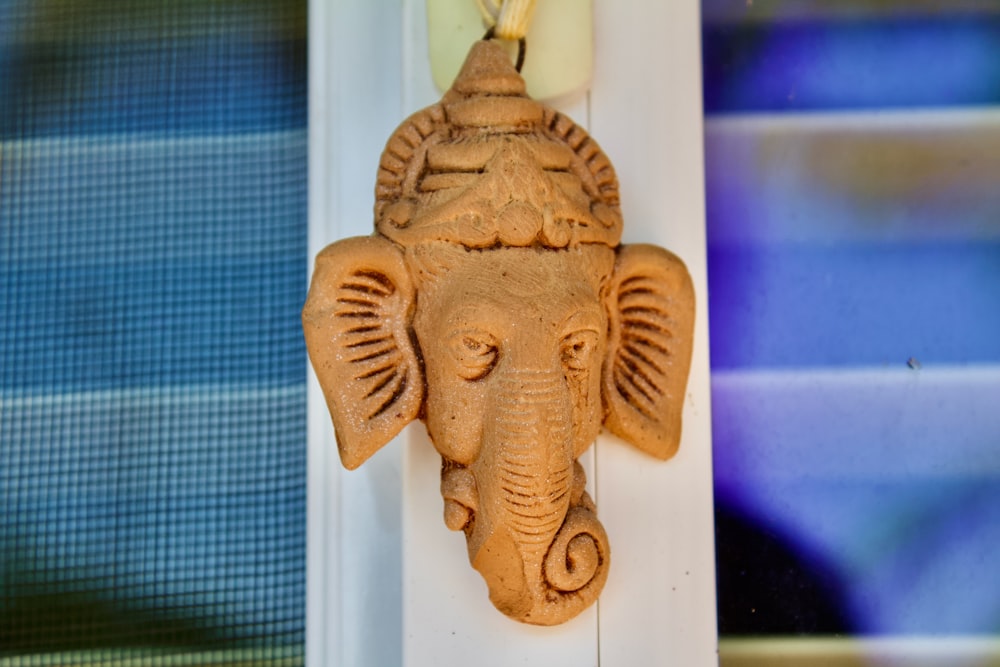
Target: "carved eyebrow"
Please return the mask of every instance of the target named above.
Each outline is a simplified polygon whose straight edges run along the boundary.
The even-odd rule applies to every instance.
[[[466,304],[445,316],[450,330],[449,336],[475,331],[493,334],[495,332],[488,331],[478,324],[469,324],[470,322],[477,323],[490,319],[488,316],[497,312],[497,306],[486,301],[478,301],[471,304]]]
[[[565,318],[560,328],[564,337],[573,333],[587,330],[592,331],[600,335],[606,331],[607,325],[603,309],[598,302],[595,302],[593,308],[578,308]]]

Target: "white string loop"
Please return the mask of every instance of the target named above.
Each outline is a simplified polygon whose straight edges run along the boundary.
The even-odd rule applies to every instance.
[[[499,39],[515,41],[523,39],[526,35],[535,9],[536,0],[475,0],[488,26],[492,27],[494,36]]]

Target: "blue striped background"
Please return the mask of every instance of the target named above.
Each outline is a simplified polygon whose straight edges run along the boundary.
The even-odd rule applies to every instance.
[[[0,655],[102,647],[159,647],[174,652],[258,646],[268,655],[303,658],[305,616],[305,355],[298,315],[307,286],[307,100],[305,2],[120,2],[116,3],[7,2],[0,5],[0,395],[0,628]]]
[[[748,520],[762,536],[780,541],[824,584],[845,619],[836,631],[896,635],[996,634],[1000,629],[1000,530],[1000,192],[1000,13],[988,4],[924,3],[806,3],[778,0],[733,4],[706,0],[703,35],[709,291],[716,503]],[[720,534],[720,554],[736,554],[720,577],[720,611],[729,611],[743,634],[767,627],[778,600],[801,613],[778,632],[808,632],[810,600],[779,584],[786,572],[770,573],[767,564],[752,560],[757,544],[729,545]]]
[[[303,647],[305,584],[305,359],[297,315],[306,290],[306,77],[305,2],[75,2],[0,1],[0,516],[0,655],[118,643],[191,648],[183,637],[87,621],[102,608],[169,621],[186,617],[212,646]],[[995,632],[1000,625],[996,591],[997,436],[989,408],[1000,399],[993,371],[1000,360],[1000,265],[995,178],[962,176],[926,188],[941,197],[889,196],[897,216],[869,206],[859,191],[710,125],[725,117],[992,107],[1000,101],[1000,18],[995,11],[898,12],[862,8],[845,18],[815,10],[787,20],[788,3],[756,1],[709,16],[703,28],[710,288],[717,492],[807,553],[820,554],[845,581],[844,604],[859,632]],[[90,607],[46,626],[23,614],[27,601],[80,594]],[[868,230],[859,237],[793,238],[795,230],[851,228]],[[912,356],[925,366],[924,376],[898,376]],[[878,184],[889,176],[874,168],[860,180]],[[924,233],[937,226],[947,210],[949,233]]]

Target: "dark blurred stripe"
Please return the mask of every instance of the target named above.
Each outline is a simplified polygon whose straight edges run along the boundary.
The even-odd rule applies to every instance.
[[[731,21],[706,24],[703,29],[704,102],[706,114],[988,105],[1000,103],[1000,17],[995,12],[949,16],[945,9],[937,16],[880,17],[868,20]]]

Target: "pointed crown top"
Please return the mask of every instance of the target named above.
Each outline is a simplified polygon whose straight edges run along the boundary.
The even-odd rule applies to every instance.
[[[560,248],[586,243],[600,243],[614,248],[619,242],[622,228],[617,179],[612,164],[588,134],[564,115],[527,97],[525,82],[502,47],[488,40],[475,43],[450,90],[437,103],[409,117],[390,138],[381,159],[376,188],[376,231],[403,246],[443,240],[470,248],[538,246]]]

